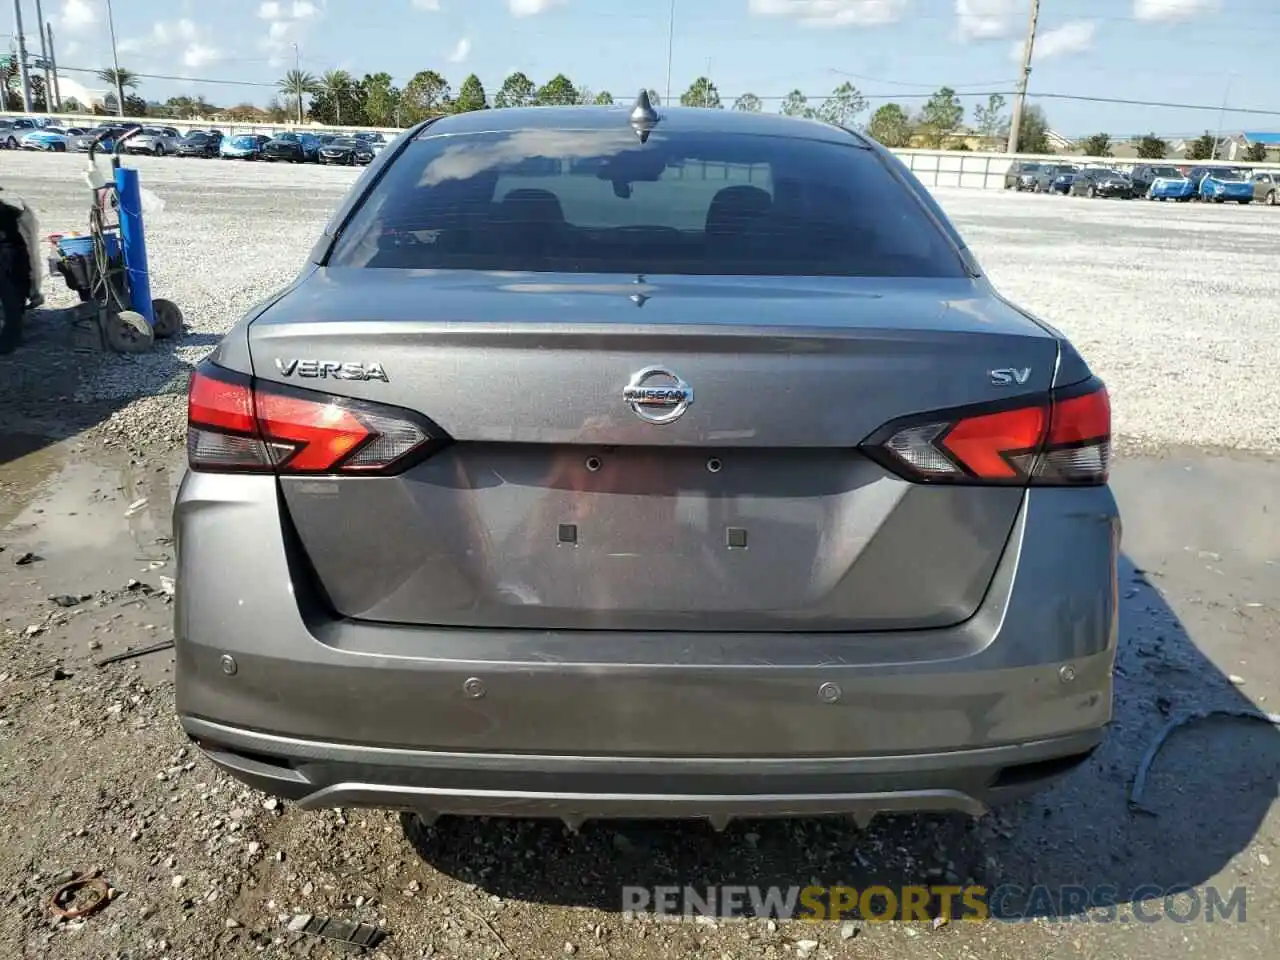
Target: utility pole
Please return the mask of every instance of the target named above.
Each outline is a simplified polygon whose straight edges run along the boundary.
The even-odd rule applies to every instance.
[[[48,52],[53,85],[52,93],[55,109],[61,113],[62,107],[54,44],[54,37],[51,24],[46,23],[45,28],[47,34]]]
[[[117,113],[122,118],[125,114],[125,108],[122,78],[119,66],[113,13],[111,0],[106,0],[112,51],[115,83],[117,95]]]
[[[14,0],[16,31],[17,54],[23,103],[23,111],[28,113],[32,111],[30,83],[22,17],[21,0]]]
[[[43,15],[41,0],[36,0],[35,4],[37,20],[37,26],[40,36],[40,42],[41,58],[43,66],[44,94],[46,112],[53,112],[54,110],[51,78],[49,64],[49,53],[43,26],[45,22]]]
[[[1040,0],[1032,0],[1029,27],[1024,48],[1022,69],[1015,100],[1006,152],[1010,154],[1017,153],[1017,146],[1024,113],[1027,91],[1032,64],[1034,45],[1040,6]]]
[[[667,65],[666,86],[663,104],[670,104],[671,92],[672,62],[673,55],[674,33],[676,6],[676,0],[671,0],[669,19],[669,29],[667,59]]]
[[[295,51],[295,79],[299,85],[295,92],[297,100],[297,122],[300,127],[303,122],[303,108],[302,101],[303,93],[301,89],[300,50],[298,43],[294,42],[292,45]]]

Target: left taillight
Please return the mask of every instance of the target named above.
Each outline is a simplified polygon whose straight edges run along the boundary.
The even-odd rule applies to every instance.
[[[868,455],[902,478],[921,483],[1062,486],[1097,485],[1107,483],[1111,454],[1111,416],[1108,392],[1099,380],[1091,380],[1035,398],[1004,404],[943,412],[897,421],[878,430],[861,447]]]
[[[188,398],[188,463],[193,470],[203,472],[258,472],[292,474],[385,475],[398,472],[445,440],[418,417],[406,411],[259,380],[205,362],[191,375]]]

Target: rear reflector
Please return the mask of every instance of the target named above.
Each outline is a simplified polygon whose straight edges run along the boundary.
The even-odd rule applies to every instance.
[[[894,422],[879,430],[861,446],[866,453],[897,474],[913,482],[1024,485],[1098,485],[1108,480],[1111,448],[1111,422],[1108,392],[1098,379],[1042,396],[1014,403],[944,412]]]
[[[445,436],[415,414],[393,408],[274,384],[229,371],[207,362],[194,371],[189,388],[188,421],[188,459],[192,470],[211,472],[275,472],[285,474],[330,474],[383,475],[394,473],[440,445]]]

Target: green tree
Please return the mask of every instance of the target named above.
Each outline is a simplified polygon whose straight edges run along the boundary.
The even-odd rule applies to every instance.
[[[125,111],[124,115],[128,117],[147,117],[150,112],[150,106],[144,98],[133,94],[127,94],[124,103]]]
[[[737,111],[758,113],[762,111],[762,103],[759,97],[751,93],[745,93],[737,98],[733,104],[732,109]]]
[[[416,73],[405,87],[401,96],[399,105],[400,121],[404,126],[410,126],[445,111],[451,92],[449,83],[435,70],[427,70]]]
[[[1086,138],[1080,143],[1085,156],[1096,157],[1112,157],[1111,149],[1112,143],[1108,133],[1097,133]]]
[[[1015,152],[1045,155],[1053,152],[1048,138],[1049,128],[1048,122],[1042,108],[1037,105],[1029,105],[1024,108]]]
[[[494,106],[500,108],[531,106],[536,100],[536,88],[532,81],[522,72],[516,72],[506,78],[495,97]]]
[[[1186,156],[1187,160],[1203,160],[1212,159],[1216,151],[1216,141],[1214,136],[1206,131],[1203,135],[1190,142],[1187,147]]]
[[[603,91],[595,96],[594,101],[595,105],[613,105],[615,102],[614,98],[609,91]]]
[[[288,119],[289,115],[289,111],[282,105],[277,97],[272,97],[268,102],[265,111],[269,122],[276,123],[281,123]]]
[[[487,96],[482,84],[477,75],[471,74],[463,81],[453,106],[454,113],[462,113],[488,109]]]
[[[1152,132],[1140,138],[1137,145],[1137,156],[1141,159],[1165,159],[1169,151],[1169,144],[1164,140],[1158,137]]]
[[[563,74],[558,74],[536,92],[536,103],[543,106],[564,105],[575,105],[578,101],[578,94],[577,89],[570,79]]]
[[[786,116],[797,117],[812,117],[812,112],[808,105],[805,95],[800,90],[794,89],[784,99],[780,108],[780,113]]]
[[[139,84],[139,79],[136,73],[124,68],[118,70],[108,68],[97,71],[96,77],[114,88],[118,85],[125,90],[132,90],[137,88]]]
[[[909,146],[913,131],[912,124],[906,110],[898,103],[886,103],[876,110],[868,125],[868,134],[884,146],[891,148],[903,148]]]
[[[391,76],[383,71],[375,74],[367,74],[360,83],[364,104],[366,119],[371,126],[390,127],[398,125],[398,111],[401,92],[393,84]]]
[[[984,140],[984,145],[989,149],[998,147],[1000,138],[1007,135],[1008,121],[1004,114],[1007,99],[999,94],[991,94],[985,104],[977,104],[974,109],[974,121],[977,131]]]
[[[1267,144],[1260,142],[1251,142],[1246,149],[1244,158],[1246,162],[1259,163],[1267,162]]]
[[[345,70],[336,69],[327,71],[319,78],[317,93],[323,92],[332,104],[333,109],[334,123],[340,127],[343,123],[343,105],[350,100],[355,83],[354,78]],[[352,119],[348,116],[348,123]]]
[[[941,149],[949,137],[953,136],[964,118],[964,108],[954,90],[948,87],[942,87],[929,99],[921,110],[920,123],[926,142],[935,149]]]
[[[816,111],[816,118],[839,127],[851,127],[859,115],[867,109],[867,100],[856,87],[846,81],[836,88],[832,93]]]
[[[294,114],[299,124],[303,122],[304,98],[318,92],[322,89],[320,83],[314,75],[309,72],[295,69],[288,71],[284,77],[279,80],[277,86],[294,108]]]
[[[681,106],[717,109],[723,108],[720,96],[716,87],[710,79],[704,76],[700,76],[693,82],[685,93],[681,95],[680,102]]]

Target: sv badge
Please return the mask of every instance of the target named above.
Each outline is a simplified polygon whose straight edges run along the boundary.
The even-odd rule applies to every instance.
[[[382,365],[376,361],[371,363],[286,359],[276,358],[275,365],[283,377],[296,377],[306,379],[331,379],[355,381],[379,380],[383,382],[390,382]]]
[[[997,386],[1024,385],[1028,382],[1031,374],[1031,367],[1023,368],[1002,368],[990,370],[989,375],[992,384]]]

